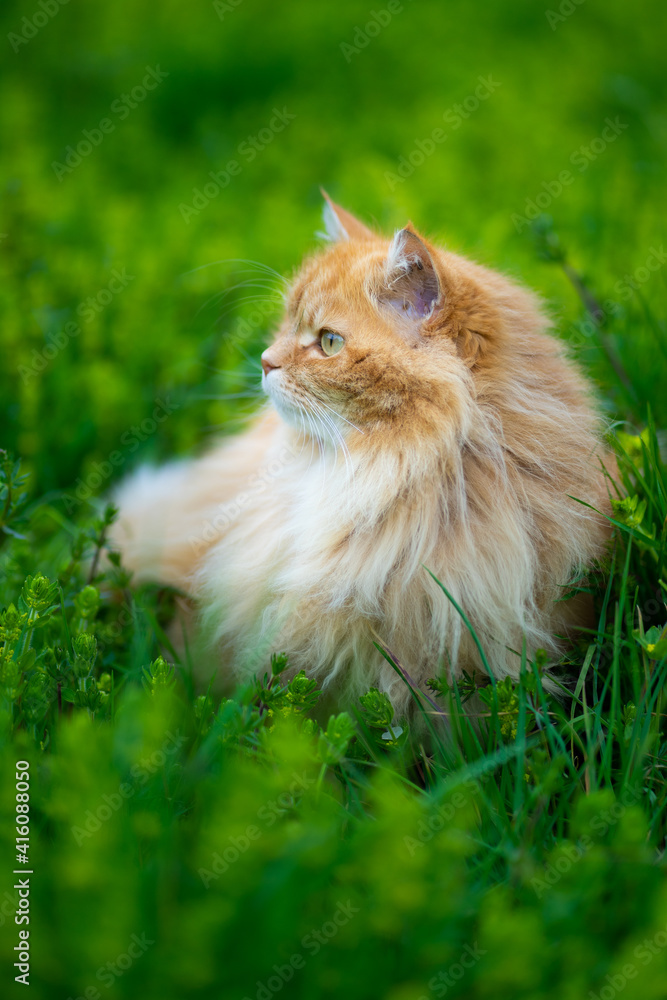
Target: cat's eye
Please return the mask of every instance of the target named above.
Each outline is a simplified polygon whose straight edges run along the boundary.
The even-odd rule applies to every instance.
[[[326,356],[331,356],[339,352],[343,347],[345,343],[344,338],[339,334],[327,329],[321,331],[320,336],[320,345],[323,352]]]

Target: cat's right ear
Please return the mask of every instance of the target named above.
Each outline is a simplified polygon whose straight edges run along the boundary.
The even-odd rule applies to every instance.
[[[431,317],[442,300],[442,290],[434,260],[427,246],[417,235],[410,226],[396,233],[390,245],[385,267],[385,285],[381,299],[399,313],[407,318],[420,322]]]
[[[325,191],[320,189],[324,199],[323,216],[325,228],[325,232],[316,234],[332,242],[336,242],[352,240],[372,240],[377,239],[376,235],[350,213],[334,202]]]

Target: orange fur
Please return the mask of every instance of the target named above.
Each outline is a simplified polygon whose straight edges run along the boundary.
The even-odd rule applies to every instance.
[[[453,672],[481,670],[478,652],[459,615],[425,570],[428,566],[462,607],[478,633],[496,677],[518,676],[524,637],[529,655],[540,645],[556,658],[562,647],[555,635],[577,621],[577,603],[555,603],[570,580],[602,553],[607,535],[606,522],[570,495],[606,511],[607,494],[601,469],[598,421],[587,384],[552,336],[536,297],[505,277],[428,243],[409,226],[390,240],[372,232],[327,198],[326,220],[336,242],[306,261],[291,285],[283,323],[263,357],[263,383],[272,405],[249,430],[198,460],[141,472],[119,490],[121,514],[114,538],[139,579],[152,578],[178,586],[197,599],[219,647],[222,664],[239,677],[266,668],[270,650],[287,650],[293,670],[302,668],[345,697],[377,684],[403,710],[408,692],[373,646],[373,629],[401,659],[421,686],[445,664]],[[321,330],[333,330],[345,339],[340,352],[326,357],[318,339]]]

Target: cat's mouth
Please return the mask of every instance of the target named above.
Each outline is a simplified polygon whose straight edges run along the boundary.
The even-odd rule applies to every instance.
[[[262,375],[262,388],[280,415],[285,421],[298,429],[303,429],[305,413],[307,412],[307,404],[299,402],[297,398],[282,385],[278,369],[273,369],[267,374]]]
[[[300,392],[296,393],[286,386],[275,369],[262,376],[262,387],[283,420],[289,425],[307,436],[316,438],[322,443],[329,443],[336,447],[342,442],[348,427],[356,427],[323,400]]]

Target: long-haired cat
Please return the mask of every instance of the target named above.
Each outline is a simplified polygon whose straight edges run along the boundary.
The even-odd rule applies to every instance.
[[[519,676],[523,642],[529,656],[541,646],[555,659],[563,647],[560,637],[581,617],[576,602],[560,600],[572,579],[602,553],[608,533],[605,520],[572,496],[604,512],[608,505],[595,410],[588,386],[555,338],[535,296],[507,278],[433,245],[409,225],[387,240],[326,198],[325,219],[331,244],[307,260],[291,283],[282,324],[262,358],[262,383],[270,404],[246,431],[198,459],[141,471],[121,488],[115,542],[138,580],[150,579],[174,585],[193,597],[213,629],[221,670],[242,677],[267,668],[271,651],[287,651],[292,670],[304,669],[343,700],[373,684],[389,694],[399,711],[407,706],[409,691],[372,643],[379,636],[421,686],[438,671],[481,673],[480,654],[461,615],[430,576],[427,567],[441,582],[474,627],[495,677]]]

